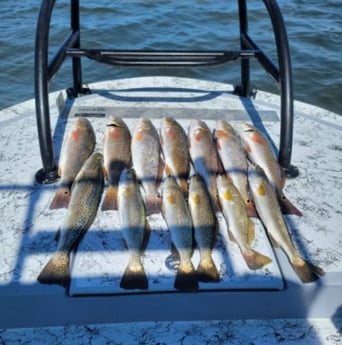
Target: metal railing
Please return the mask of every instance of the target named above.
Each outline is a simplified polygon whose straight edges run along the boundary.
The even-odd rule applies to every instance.
[[[48,92],[48,83],[57,72],[67,57],[72,58],[72,68],[73,86],[68,91],[68,97],[75,97],[87,91],[83,88],[81,58],[86,57],[98,62],[120,66],[149,67],[187,67],[216,65],[239,59],[241,60],[241,83],[235,90],[241,96],[250,97],[252,93],[250,82],[250,59],[255,58],[269,75],[273,78],[280,88],[280,124],[279,163],[289,176],[294,176],[298,174],[297,169],[291,165],[293,126],[293,101],[292,74],[288,40],[285,26],[281,12],[275,0],[263,0],[272,23],[277,51],[278,67],[273,63],[250,36],[248,32],[248,13],[246,0],[238,0],[240,31],[240,50],[222,51],[150,51],[85,49],[80,46],[80,21],[79,0],[70,0],[70,33],[50,62],[48,61],[49,33],[52,12],[55,4],[55,0],[42,0],[37,26],[35,53],[35,90],[36,112],[39,142],[43,167],[36,175],[38,181],[42,183],[52,183],[58,178],[51,133]]]

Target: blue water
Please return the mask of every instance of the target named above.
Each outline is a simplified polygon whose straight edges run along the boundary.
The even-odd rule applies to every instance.
[[[228,0],[204,1],[189,0],[177,1],[165,0],[159,1],[143,0],[119,1],[110,0],[88,1],[81,1],[82,35],[82,46],[89,47],[127,49],[204,49],[238,49],[237,1]],[[342,84],[342,30],[342,0],[315,1],[311,0],[278,0],[286,24],[291,50],[295,98],[342,114],[341,90]],[[34,97],[33,67],[35,31],[40,1],[26,0],[15,2],[1,0],[0,39],[0,109]],[[239,83],[239,63],[231,63],[220,67],[181,69],[130,69],[113,67],[82,59],[84,68],[83,79],[85,83],[117,78],[147,75],[174,75],[228,82],[235,85]],[[250,0],[248,4],[251,13],[250,18],[249,32],[254,39],[270,56],[275,57],[274,40],[270,22],[263,1]],[[57,0],[53,14],[50,39],[52,56],[56,47],[63,41],[68,31],[69,20],[68,16],[69,0]],[[258,89],[277,93],[278,91],[273,82],[256,63],[252,63],[253,71],[251,76],[252,84]],[[71,71],[69,61],[51,82],[50,89],[55,90],[71,86]]]

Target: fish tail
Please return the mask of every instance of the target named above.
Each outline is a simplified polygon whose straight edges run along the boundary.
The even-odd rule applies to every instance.
[[[58,188],[52,201],[49,208],[52,209],[66,208],[68,207],[71,195],[71,193],[70,188],[66,187],[61,187],[59,188]]]
[[[162,200],[162,199],[159,194],[154,194],[156,195],[147,195],[145,199],[146,213],[148,215],[155,214],[161,212]]]
[[[280,197],[280,204],[282,211],[284,214],[288,214],[300,216],[303,216],[302,212],[287,199],[286,196],[282,195]]]
[[[70,268],[69,270],[70,258],[69,253],[65,252],[58,252],[54,253],[37,278],[40,283],[45,284],[55,284],[60,285],[64,287],[68,286],[70,282]]]
[[[203,282],[218,282],[220,281],[220,277],[219,273],[211,256],[211,255],[208,256],[200,259],[199,266],[198,264],[197,271],[197,275],[198,281]]]
[[[180,177],[178,180],[178,184],[182,193],[185,198],[187,198],[188,197],[189,187],[188,183],[186,178]]]
[[[146,276],[145,271],[140,258],[136,258],[138,259],[132,259],[126,268],[121,280],[120,285],[121,288],[129,290],[135,289],[146,290],[148,289],[148,281]]]
[[[319,279],[319,276],[323,276],[325,273],[323,269],[308,262],[301,258],[291,262],[292,266],[300,280],[304,283],[314,282],[315,281]]]
[[[198,290],[198,280],[196,272],[191,262],[191,261],[185,263],[181,261],[177,272],[174,284],[174,287],[179,290],[188,291],[194,291]]]
[[[260,269],[264,266],[272,262],[272,260],[268,257],[261,254],[257,252],[252,249],[250,249],[250,250],[242,252],[242,254],[249,269],[254,270]]]
[[[117,186],[113,186],[111,184],[108,188],[107,192],[104,199],[102,203],[101,209],[102,211],[113,210],[117,210],[117,196],[118,190]]]

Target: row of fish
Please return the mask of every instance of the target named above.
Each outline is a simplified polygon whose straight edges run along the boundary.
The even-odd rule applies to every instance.
[[[255,127],[245,124],[239,129],[239,136],[227,121],[218,121],[214,136],[204,121],[192,121],[188,137],[180,124],[172,118],[163,118],[160,135],[149,119],[140,119],[132,136],[125,122],[119,118],[111,118],[105,133],[103,151],[104,157],[102,174],[102,154],[93,153],[95,145],[95,134],[89,121],[84,118],[78,118],[74,127],[65,137],[59,166],[60,186],[49,208],[68,207],[65,223],[62,227],[57,250],[37,279],[43,283],[55,283],[67,286],[70,280],[69,263],[70,253],[94,219],[103,189],[105,176],[108,180],[108,188],[102,204],[102,210],[118,209],[123,235],[130,253],[130,260],[119,286],[128,289],[134,288],[147,289],[147,281],[141,259],[150,231],[146,216],[161,211],[169,229],[172,243],[175,248],[174,254],[179,258],[179,266],[174,285],[179,290],[197,290],[199,281],[220,282],[220,277],[211,255],[217,232],[216,211],[221,210],[227,222],[229,236],[238,246],[249,269],[258,269],[269,263],[271,259],[253,250],[251,246],[254,236],[254,223],[249,217],[259,215],[273,244],[281,247],[301,280],[307,282],[316,280],[318,275],[324,274],[323,270],[305,261],[295,248],[281,211],[302,215],[283,194],[284,178],[267,138]],[[195,271],[191,259],[195,242],[199,248],[200,262]],[[161,196],[158,188],[164,174]],[[189,178],[192,164],[196,174]],[[141,193],[140,184],[143,189],[144,199]]]

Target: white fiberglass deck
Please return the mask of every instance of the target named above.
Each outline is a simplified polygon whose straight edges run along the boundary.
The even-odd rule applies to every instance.
[[[153,231],[143,260],[149,281],[148,292],[121,290],[119,284],[128,257],[121,240],[120,228],[115,211],[99,211],[96,220],[82,241],[74,258],[70,290],[68,295],[63,287],[38,284],[36,277],[56,247],[55,233],[65,214],[65,210],[50,210],[49,205],[57,185],[38,185],[33,177],[41,167],[33,100],[1,111],[0,126],[1,153],[0,158],[1,217],[2,221],[0,233],[0,308],[9,312],[0,316],[0,327],[20,327],[73,324],[165,320],[202,320],[292,318],[324,318],[341,317],[342,296],[341,203],[342,175],[341,171],[342,131],[342,117],[302,103],[295,103],[294,145],[292,163],[301,171],[298,178],[286,181],[285,194],[303,213],[304,217],[286,216],[293,238],[302,256],[325,269],[326,275],[315,283],[303,285],[297,278],[282,252],[271,248],[261,224],[257,220],[257,234],[253,247],[274,260],[262,270],[251,271],[247,268],[236,245],[228,240],[222,216],[218,215],[220,223],[220,236],[213,256],[221,274],[222,282],[209,284],[201,283],[199,293],[180,293],[173,288],[174,273],[167,269],[164,262],[169,252],[169,235],[160,215],[149,216]],[[245,121],[262,124],[277,146],[279,135],[279,97],[260,92],[254,101],[232,95],[232,88],[228,85],[189,79],[152,77],[110,81],[91,85],[92,94],[64,103],[64,93],[51,93],[50,102],[54,144],[57,159],[63,137],[77,116],[88,116],[97,134],[97,150],[102,152],[102,140],[108,115],[122,116],[131,130],[140,116],[150,117],[158,129],[163,116],[175,117],[186,129],[191,118],[202,118],[214,129],[216,119],[224,118],[234,123]],[[195,252],[194,264],[198,259]]]

